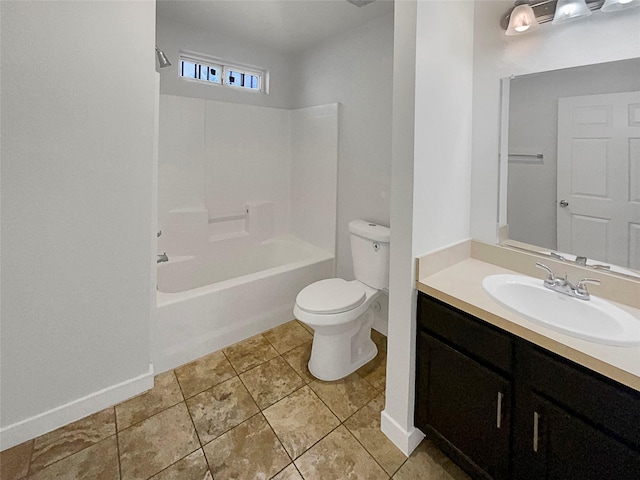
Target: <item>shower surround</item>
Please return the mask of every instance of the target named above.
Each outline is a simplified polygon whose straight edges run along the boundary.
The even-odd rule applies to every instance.
[[[167,253],[170,261],[158,265],[157,315],[153,331],[153,361],[155,372],[165,371],[294,318],[292,310],[297,292],[311,282],[332,276],[334,272],[338,151],[338,104],[333,104],[294,110],[287,110],[166,95],[160,95],[159,177],[158,182],[158,224],[163,233],[158,240],[158,251]]]

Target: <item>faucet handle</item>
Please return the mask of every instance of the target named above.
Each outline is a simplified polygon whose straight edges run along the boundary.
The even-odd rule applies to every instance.
[[[600,285],[601,283],[600,279],[583,278],[576,284],[575,289],[576,295],[583,297],[589,298],[589,293],[585,285],[590,284]]]
[[[555,284],[555,276],[552,270],[546,265],[542,263],[538,262],[535,263],[536,267],[543,269],[547,273],[547,277],[545,278],[544,283],[546,285],[551,286]]]

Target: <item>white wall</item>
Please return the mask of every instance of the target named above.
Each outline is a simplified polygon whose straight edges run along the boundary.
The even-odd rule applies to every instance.
[[[381,430],[407,455],[420,437],[409,420],[413,414],[413,398],[411,385],[415,370],[411,362],[415,360],[415,340],[410,337],[415,331],[415,316],[414,263],[412,247],[414,156],[414,141],[416,70],[416,21],[417,1],[396,2],[394,10],[394,46],[393,69],[394,74],[392,128],[391,202],[390,209],[391,223],[389,307],[389,318],[387,332],[387,355],[386,404],[381,417]]]
[[[291,73],[293,67],[291,58],[283,53],[252,41],[248,41],[242,36],[226,31],[204,30],[173,20],[158,16],[157,25],[156,41],[159,48],[164,51],[172,65],[160,70],[161,80],[161,93],[173,95],[208,99],[225,102],[249,104],[282,108],[291,108],[292,102],[290,92],[294,86]],[[269,69],[270,87],[269,95],[200,83],[184,81],[179,75],[179,66],[178,55],[180,50],[187,50],[231,61]]]
[[[543,161],[518,163],[510,159],[508,167],[508,181],[507,196],[509,235],[512,239],[555,250],[557,241],[556,224],[557,208],[557,152],[558,130],[558,98],[633,91],[640,91],[640,59],[612,62],[521,76],[510,80],[509,120],[509,151],[522,153],[523,146],[527,151],[543,153]]]
[[[387,377],[386,403],[382,418],[382,430],[408,455],[423,436],[413,427],[415,366],[415,338],[416,334],[414,272],[414,257],[469,238],[472,97],[473,29],[474,2],[470,1],[433,1],[424,2],[401,2],[396,4],[396,24],[394,70],[394,105],[391,216],[392,230],[389,326],[387,371],[394,373]],[[415,112],[412,119],[412,94],[415,90]],[[412,29],[416,38],[413,46]],[[415,67],[415,78],[411,78]]]
[[[290,186],[291,220],[291,231],[294,235],[335,255],[336,233],[338,145],[338,117],[339,105],[331,104],[300,109],[291,111],[291,163]]]
[[[393,39],[393,16],[386,15],[336,37],[303,53],[295,59],[295,68],[292,72],[294,80],[294,107],[299,108],[331,103],[340,103],[339,138],[337,245],[337,275],[346,279],[353,278],[352,264],[347,224],[350,220],[361,218],[385,225],[390,223],[391,123]]]
[[[472,98],[473,60],[473,0],[452,2],[442,1],[418,2],[418,21],[416,53],[416,93],[414,178],[413,233],[413,253],[417,256],[469,238]],[[456,23],[456,29],[450,28],[450,23]]]
[[[1,352],[1,436],[3,449],[110,405],[152,386],[149,338],[150,298],[154,288],[150,274],[154,261],[152,248],[152,184],[154,157],[154,119],[157,78],[154,67],[155,2],[1,2],[2,57],[2,101],[1,148],[2,159]]]
[[[481,7],[475,9],[473,104],[473,153],[471,209],[471,234],[473,238],[489,242],[495,242],[497,221],[500,124],[500,79],[504,77],[630,58],[640,56],[640,10],[635,9],[614,13],[596,12],[589,17],[562,25],[543,24],[537,31],[527,35],[506,37],[499,25],[499,18],[514,5],[511,0],[489,1],[481,1]]]

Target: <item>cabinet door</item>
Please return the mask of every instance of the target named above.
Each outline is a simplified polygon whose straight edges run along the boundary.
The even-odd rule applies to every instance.
[[[629,480],[640,480],[640,453],[590,425],[556,405],[532,393],[530,399],[528,435],[529,441],[523,456],[523,448],[517,456],[521,461],[517,461],[516,473],[534,478],[553,480],[600,480],[604,479]]]
[[[510,383],[504,378],[430,336],[420,332],[418,339],[417,404],[416,424],[424,430],[433,429],[493,478],[498,479],[509,478],[509,436]]]

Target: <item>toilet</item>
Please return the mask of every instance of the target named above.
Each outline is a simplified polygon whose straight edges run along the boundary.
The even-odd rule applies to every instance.
[[[370,337],[371,328],[374,318],[373,306],[377,297],[388,288],[389,274],[389,253],[390,229],[364,220],[354,220],[349,223],[350,239],[355,280],[349,281],[339,278],[325,279],[309,285],[298,293],[294,310],[295,317],[312,328],[314,332],[311,356],[308,364],[309,370],[316,378],[326,381],[338,380],[345,377],[375,357],[377,353],[377,347]]]

